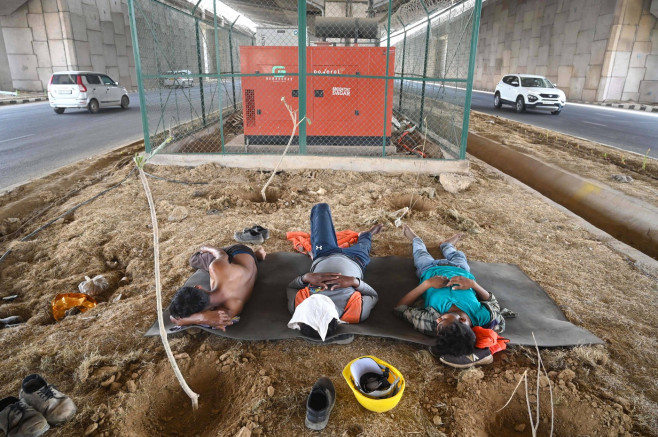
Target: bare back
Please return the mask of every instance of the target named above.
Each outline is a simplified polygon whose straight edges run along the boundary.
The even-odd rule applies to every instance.
[[[251,296],[257,275],[257,267],[253,256],[243,253],[234,255],[231,264],[225,259],[217,259],[209,265],[211,303],[215,309],[223,309],[232,317],[237,315],[241,312],[244,305]]]

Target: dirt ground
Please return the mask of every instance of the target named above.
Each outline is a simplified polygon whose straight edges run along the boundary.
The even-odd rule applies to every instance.
[[[517,264],[555,300],[571,321],[602,338],[606,345],[540,350],[550,378],[540,377],[539,402],[536,393],[537,354],[533,348],[513,347],[496,355],[492,365],[462,371],[441,365],[421,346],[391,340],[358,337],[349,345],[314,346],[302,341],[242,342],[190,331],[169,338],[181,370],[193,390],[200,394],[200,409],[195,412],[175,379],[159,338],[142,337],[156,317],[152,233],[146,198],[131,161],[135,146],[76,164],[0,196],[0,254],[12,249],[0,265],[0,297],[19,295],[14,301],[0,303],[0,316],[21,315],[28,323],[0,331],[3,362],[0,378],[1,396],[17,396],[23,376],[37,372],[75,400],[79,412],[69,423],[46,434],[54,436],[286,436],[311,434],[304,426],[306,396],[317,378],[327,374],[335,384],[338,402],[322,435],[341,436],[531,436],[524,385],[514,390],[523,373],[528,371],[530,403],[540,405],[538,435],[549,435],[552,400],[556,436],[658,435],[658,348],[656,332],[658,278],[631,257],[612,248],[608,240],[585,229],[581,222],[477,159],[470,162],[475,183],[457,195],[446,192],[436,178],[428,175],[356,173],[328,170],[283,172],[274,179],[270,202],[260,202],[257,195],[270,173],[205,165],[195,168],[146,166],[148,172],[168,179],[208,184],[182,184],[149,178],[158,214],[164,304],[192,272],[186,260],[201,244],[225,245],[233,241],[233,232],[257,223],[270,229],[271,238],[263,244],[268,252],[293,250],[285,235],[287,231],[308,230],[309,209],[319,201],[330,203],[337,229],[362,229],[377,221],[385,222],[384,232],[374,240],[372,256],[411,256],[410,245],[387,214],[413,203],[414,209],[404,220],[438,253],[437,241],[457,231],[466,232],[459,246],[474,260]],[[654,160],[642,166],[643,160],[565,136],[545,132],[489,116],[474,114],[471,125],[474,130],[656,205],[658,170]],[[400,404],[388,413],[375,414],[360,407],[340,373],[350,360],[370,353],[400,368],[408,383]],[[85,276],[106,275],[110,286],[95,309],[54,322],[50,304],[56,293],[74,292]],[[126,178],[122,185],[59,219],[28,241],[18,241],[31,231]],[[626,185],[611,180],[611,174],[632,175],[634,182]]]

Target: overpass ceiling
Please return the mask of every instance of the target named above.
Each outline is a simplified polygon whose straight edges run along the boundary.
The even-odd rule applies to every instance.
[[[297,26],[297,0],[222,0],[222,2],[248,18],[260,26]],[[307,15],[312,16],[323,16],[324,0],[307,0]],[[376,0],[372,2],[376,18],[382,19],[386,16],[388,9],[388,0]],[[392,5],[394,11],[401,5],[409,0],[393,0]]]
[[[4,16],[5,15],[10,15],[27,2],[29,0],[0,0],[0,15]]]

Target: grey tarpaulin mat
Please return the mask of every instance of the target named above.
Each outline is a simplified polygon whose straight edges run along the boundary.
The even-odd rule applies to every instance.
[[[534,345],[532,331],[539,346],[550,347],[603,343],[600,339],[586,330],[570,323],[542,288],[525,275],[516,265],[486,263],[470,261],[471,271],[482,286],[495,294],[503,308],[507,308],[519,314],[516,318],[507,320],[507,328],[504,334],[513,344]],[[308,271],[311,261],[304,254],[281,252],[268,255],[265,261],[259,263],[258,278],[251,298],[244,308],[239,322],[224,331],[202,328],[210,333],[241,340],[270,340],[296,338],[300,337],[299,331],[286,328],[291,316],[287,308],[286,286],[294,277]],[[395,316],[392,309],[401,296],[418,284],[412,259],[391,256],[372,259],[364,280],[379,292],[380,300],[368,319],[360,324],[340,324],[337,334],[347,333],[392,338],[429,345],[433,343],[433,339],[414,331],[411,325]],[[207,272],[199,270],[191,276],[185,285],[209,287],[209,277]],[[150,336],[159,335],[157,322],[144,334]],[[169,331],[173,326],[169,321],[169,312],[165,310],[165,328]]]

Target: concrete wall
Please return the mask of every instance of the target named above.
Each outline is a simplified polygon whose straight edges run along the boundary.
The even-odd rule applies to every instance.
[[[0,63],[2,59],[2,49],[6,51],[8,71],[0,67],[0,84],[11,82],[10,88],[29,91],[45,91],[52,72],[67,70],[92,70],[105,72],[128,88],[133,88],[137,85],[134,69],[134,62],[130,33],[127,0],[30,0],[11,14],[0,18],[0,28],[4,42],[0,51]]]
[[[632,100],[647,103],[658,103],[658,26],[656,18],[650,12],[651,0],[490,0],[483,4],[474,83],[474,88],[492,90],[505,73],[528,73],[544,75],[565,91],[569,100],[598,101]]]

